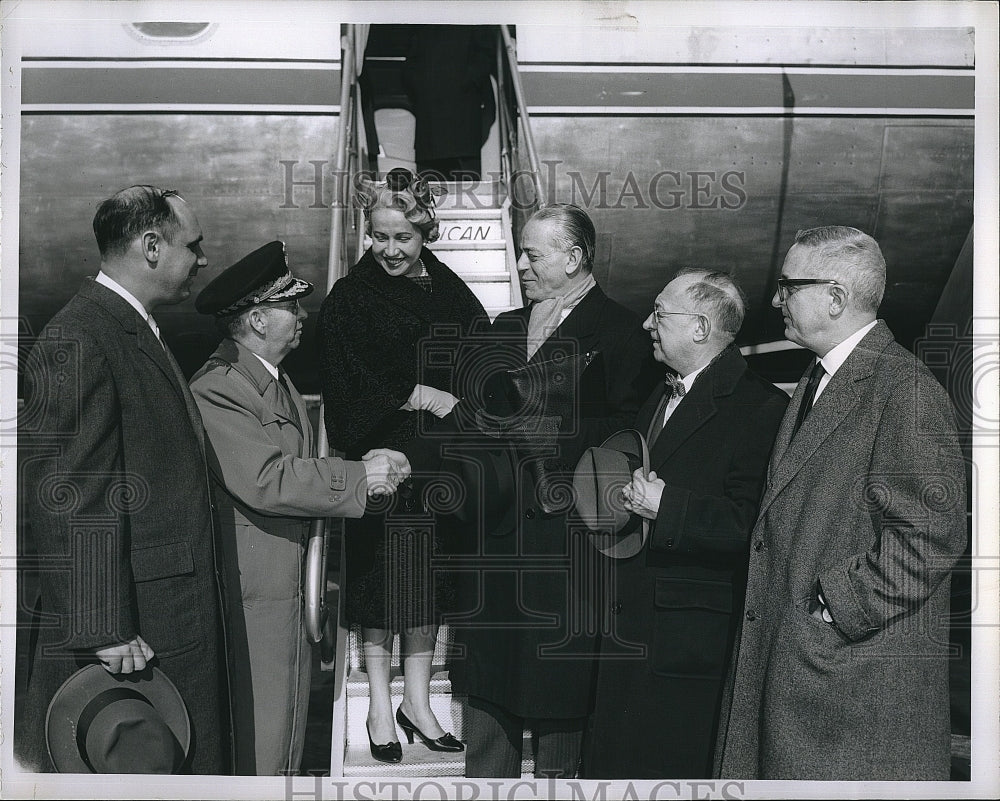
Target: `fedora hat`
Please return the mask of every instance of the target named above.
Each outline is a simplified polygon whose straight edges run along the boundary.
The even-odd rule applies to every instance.
[[[67,679],[54,695],[47,712],[45,726],[47,747],[55,769],[62,773],[123,773],[162,774],[178,772],[187,756],[191,738],[190,721],[182,697],[171,681],[157,668],[153,667],[136,673],[112,675],[97,663],[81,669]]]
[[[650,471],[648,446],[642,434],[633,429],[625,429],[610,436],[598,447],[587,448],[577,465],[573,480],[577,515],[589,530],[592,544],[604,555],[613,558],[628,558],[640,553],[649,536],[649,520],[625,509],[622,490],[631,480],[635,470],[641,467],[645,475]]]

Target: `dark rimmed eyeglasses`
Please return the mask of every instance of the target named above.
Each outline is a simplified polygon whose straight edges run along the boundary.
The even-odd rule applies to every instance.
[[[782,277],[777,279],[777,294],[780,302],[785,302],[790,292],[789,290],[814,285],[834,285],[844,287],[840,282],[830,279],[798,278],[786,278]]]
[[[674,311],[669,311],[657,309],[654,309],[654,314],[659,320],[670,315],[677,315],[690,316],[705,317],[705,314],[697,313]]]

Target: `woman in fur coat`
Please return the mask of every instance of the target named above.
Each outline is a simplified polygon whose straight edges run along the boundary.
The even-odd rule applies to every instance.
[[[425,247],[439,236],[429,184],[398,168],[390,172],[385,183],[364,182],[354,198],[365,214],[371,245],[357,264],[335,284],[322,305],[318,326],[326,426],[331,446],[356,459],[373,447],[400,448],[450,412],[456,401],[454,361],[443,352],[454,348],[455,357],[477,320],[489,322],[483,307],[465,283]],[[348,622],[360,625],[370,692],[367,721],[372,757],[389,763],[402,760],[389,695],[392,636],[400,632],[405,680],[403,699],[394,719],[411,739],[415,732],[431,750],[463,750],[463,745],[442,728],[429,707],[430,672],[440,614],[454,596],[453,586],[438,565],[446,523],[422,512],[416,499],[404,495],[387,500],[381,510],[345,523],[346,585],[343,589]],[[429,346],[436,354],[427,359]]]

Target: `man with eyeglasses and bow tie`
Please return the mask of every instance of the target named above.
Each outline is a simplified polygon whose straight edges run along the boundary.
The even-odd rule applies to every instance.
[[[585,737],[583,775],[587,778],[690,778],[711,776],[712,755],[726,666],[742,606],[749,537],[756,516],[768,457],[788,400],[784,393],[752,372],[733,342],[743,323],[746,305],[742,291],[728,273],[686,268],[665,286],[643,326],[651,335],[655,359],[667,368],[666,380],[651,394],[638,414],[636,428],[648,439],[650,460],[648,477],[639,468],[623,491],[625,508],[652,521],[647,543],[635,556],[617,559],[610,588],[611,635],[605,635],[598,660],[595,706]],[[632,652],[631,658],[614,658]]]
[[[226,337],[191,381],[191,389],[203,419],[208,441],[208,460],[215,493],[231,661],[236,774],[277,775],[298,769],[303,749],[312,657],[303,619],[303,559],[312,517],[361,517],[372,494],[391,494],[411,470],[404,454],[389,450],[368,451],[359,462],[316,456],[315,439],[303,399],[280,366],[284,359],[299,343],[306,313],[299,303],[314,287],[290,273],[283,243],[275,240],[251,253],[216,277],[198,296],[195,307],[202,313],[214,315]]]
[[[886,264],[876,240],[853,227],[828,226],[799,232],[785,259],[772,304],[783,312],[786,337],[817,356],[795,391],[775,442],[759,516],[751,537],[750,562],[742,629],[730,672],[717,749],[717,776],[742,779],[856,780],[948,780],[950,768],[949,667],[949,574],[966,546],[965,470],[948,395],[927,368],[897,343],[877,314],[886,282]]]

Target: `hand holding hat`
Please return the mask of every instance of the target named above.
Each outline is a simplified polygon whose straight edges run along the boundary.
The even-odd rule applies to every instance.
[[[126,674],[136,671],[144,670],[148,661],[152,660],[155,655],[152,648],[138,635],[126,643],[114,645],[95,650],[95,655],[100,661],[108,672],[114,674],[122,673]]]
[[[598,447],[588,448],[578,462],[573,479],[576,514],[590,531],[590,540],[596,549],[609,558],[630,558],[641,552],[649,537],[650,519],[655,518],[663,484],[649,468],[648,447],[644,437],[635,429],[626,429],[613,434]],[[652,510],[652,514],[639,514],[640,509]]]
[[[655,471],[650,471],[647,477],[641,468],[637,468],[632,475],[632,481],[622,489],[624,505],[626,509],[647,519],[652,520],[656,518],[665,484],[662,480],[657,477]]]
[[[156,667],[127,675],[113,675],[99,665],[93,664],[81,669],[68,678],[54,695],[48,709],[45,724],[46,743],[53,766],[60,773],[128,773],[165,774],[182,772],[191,744],[191,724],[183,699],[174,684]]]

